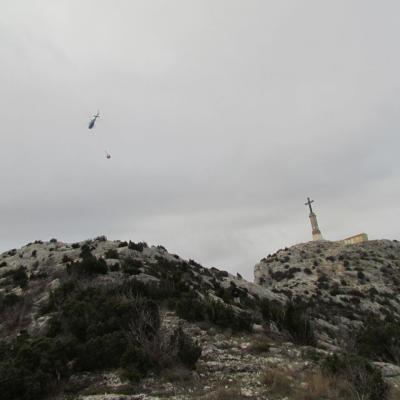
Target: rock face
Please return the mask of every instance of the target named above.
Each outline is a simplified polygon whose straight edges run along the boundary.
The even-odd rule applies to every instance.
[[[348,341],[347,335],[362,324],[368,317],[400,319],[400,243],[396,241],[380,240],[353,245],[345,245],[339,242],[320,241],[301,244],[280,250],[274,254],[262,259],[255,267],[254,274],[256,283],[295,302],[301,302],[307,306],[319,340],[327,346],[342,346],[341,341]]]

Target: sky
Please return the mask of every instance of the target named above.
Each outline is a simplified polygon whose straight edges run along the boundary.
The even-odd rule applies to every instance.
[[[306,199],[312,197],[323,237],[335,241],[363,231],[372,239],[400,239],[400,135],[400,54],[398,50],[400,1],[347,0],[112,0],[0,0],[0,252],[40,239],[74,242],[105,234],[109,239],[144,241],[152,245],[162,244],[172,253],[253,279],[253,266],[263,257],[285,247],[312,239]],[[92,131],[87,125],[98,108],[101,116]],[[107,150],[113,158],[104,158]]]

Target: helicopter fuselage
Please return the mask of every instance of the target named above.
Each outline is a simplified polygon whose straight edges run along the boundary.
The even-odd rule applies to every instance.
[[[92,129],[94,127],[96,120],[99,116],[100,115],[95,115],[94,117],[90,122],[88,126],[89,129]]]

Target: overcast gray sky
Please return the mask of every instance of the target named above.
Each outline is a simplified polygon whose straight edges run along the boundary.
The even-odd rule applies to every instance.
[[[400,93],[400,2],[387,0],[274,0],[0,0],[0,185],[0,252],[36,239],[57,238],[64,241],[76,241],[104,234],[111,239],[126,239],[164,245],[170,252],[252,278],[253,266],[262,257],[283,247],[311,239],[306,197],[313,196],[322,234],[332,241],[364,231],[372,238],[399,238],[400,192],[400,122],[399,105]],[[89,131],[86,124],[99,107],[101,116],[94,131]],[[113,155],[109,161],[104,158],[105,148]]]

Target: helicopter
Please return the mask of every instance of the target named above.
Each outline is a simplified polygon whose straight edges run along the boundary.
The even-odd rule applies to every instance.
[[[100,117],[99,112],[99,110],[98,110],[96,115],[94,115],[90,122],[88,126],[89,129],[92,129],[94,127],[96,120],[96,119]]]

